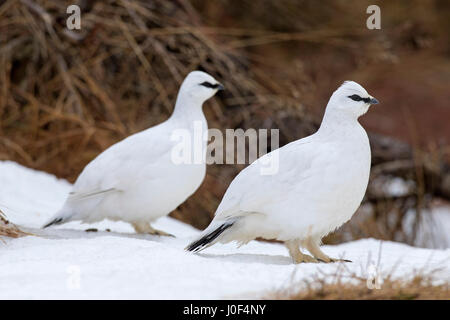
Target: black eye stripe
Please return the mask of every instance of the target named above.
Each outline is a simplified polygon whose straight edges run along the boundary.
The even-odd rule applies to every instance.
[[[361,101],[362,99],[359,95],[353,94],[354,95],[348,96],[348,97],[353,100],[356,101]]]
[[[206,87],[208,88],[215,89],[217,89],[219,86],[219,84],[213,84],[209,82],[205,81],[205,82],[199,84]]]
[[[348,96],[348,97],[353,100],[356,101],[365,101],[363,102],[368,103],[372,100],[369,97],[365,98],[363,98],[356,94],[352,94],[354,95]]]

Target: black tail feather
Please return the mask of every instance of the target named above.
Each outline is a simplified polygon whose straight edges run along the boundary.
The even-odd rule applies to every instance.
[[[223,224],[213,231],[207,234],[201,238],[199,240],[195,241],[186,247],[184,250],[197,252],[201,250],[213,241],[226,230],[231,227],[234,223],[234,221],[232,222],[228,222]]]
[[[63,219],[61,218],[57,218],[53,220],[48,223],[42,227],[44,229],[52,225],[61,223]]]

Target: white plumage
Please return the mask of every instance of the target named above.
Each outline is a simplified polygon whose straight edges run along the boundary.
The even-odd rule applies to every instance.
[[[207,123],[202,110],[202,104],[224,87],[212,77],[204,72],[194,71],[189,74],[183,82],[179,91],[174,111],[169,119],[158,125],[128,137],[108,148],[87,165],[77,179],[64,205],[45,226],[76,220],[87,222],[96,222],[104,219],[121,220],[132,223],[138,233],[166,234],[151,227],[149,223],[156,219],[169,213],[193,194],[203,181],[206,170],[205,162],[199,163],[175,163],[172,158],[172,150],[178,142],[171,135],[177,130],[186,130],[194,135],[194,126],[200,124],[203,130],[207,130]],[[206,156],[206,141],[203,142],[202,157]]]
[[[319,247],[321,238],[337,228],[350,219],[361,203],[367,187],[370,172],[371,154],[367,134],[357,119],[366,112],[371,104],[378,103],[363,87],[353,81],[347,81],[333,93],[327,106],[321,126],[315,134],[291,143],[262,157],[240,172],[230,185],[223,198],[210,225],[203,233],[200,239],[188,246],[186,250],[199,251],[217,242],[227,243],[233,240],[243,244],[258,237],[284,241],[294,262],[336,261],[323,253]],[[264,162],[269,157],[276,158],[278,152],[279,171],[272,175],[262,175]],[[313,256],[303,254],[298,247],[306,248]]]

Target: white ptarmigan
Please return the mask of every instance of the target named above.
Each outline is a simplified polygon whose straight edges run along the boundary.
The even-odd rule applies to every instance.
[[[240,172],[230,185],[225,194],[210,225],[205,229],[200,238],[189,245],[186,249],[197,252],[217,242],[225,243],[235,241],[244,244],[256,238],[273,239],[284,241],[294,262],[331,262],[340,260],[331,258],[320,250],[321,239],[350,219],[359,206],[364,196],[368,183],[371,160],[371,154],[368,136],[358,121],[358,117],[366,113],[370,105],[378,103],[362,86],[352,81],[346,81],[334,92],[329,101],[319,130],[312,135],[296,141],[263,156]],[[265,165],[278,158],[278,171],[274,174],[263,174]],[[302,253],[300,247],[308,250],[312,256]]]
[[[179,130],[193,135],[197,125],[204,133],[207,129],[207,122],[202,110],[203,103],[218,91],[224,89],[222,85],[211,76],[201,71],[193,71],[186,77],[180,88],[173,113],[169,119],[160,124],[130,136],[105,150],[87,165],[77,179],[63,206],[44,227],[76,220],[84,222],[95,222],[105,219],[125,221],[131,223],[137,232],[161,235],[169,234],[152,228],[149,223],[160,217],[168,214],[195,192],[204,179],[206,168],[205,161],[180,163],[173,160],[173,150],[179,142],[173,139],[173,133]],[[206,158],[206,141],[202,142],[200,159]]]

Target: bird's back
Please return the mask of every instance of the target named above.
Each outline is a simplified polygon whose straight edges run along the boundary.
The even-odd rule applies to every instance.
[[[166,120],[166,122],[131,136],[111,146],[99,155],[87,165],[77,179],[70,194],[67,199],[62,211],[70,215],[70,220],[81,220],[87,222],[94,222],[107,218],[113,220],[143,220],[150,221],[173,210],[190,195],[194,192],[203,179],[205,172],[205,164],[175,164],[171,158],[172,149],[176,142],[171,140],[172,124]]]

